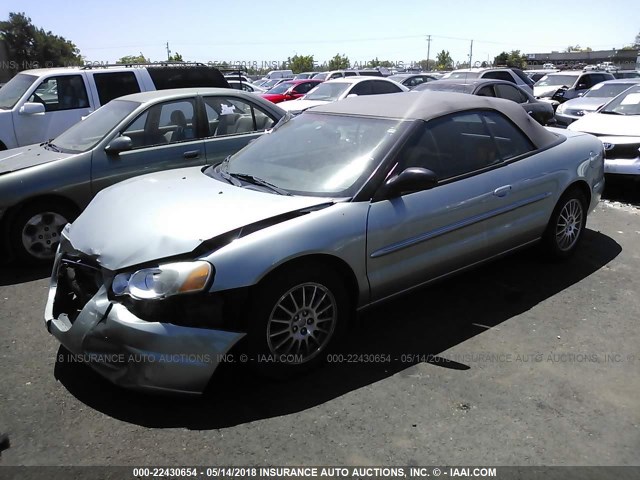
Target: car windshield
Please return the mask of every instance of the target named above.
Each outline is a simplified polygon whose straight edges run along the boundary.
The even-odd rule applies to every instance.
[[[640,85],[631,88],[613,99],[599,111],[600,113],[626,115],[640,115]]]
[[[86,151],[92,148],[110,132],[127,116],[137,108],[141,103],[122,100],[113,100],[95,111],[85,119],[74,125],[53,140],[54,146],[65,152],[70,153],[77,153]]]
[[[463,79],[474,78],[478,78],[480,74],[479,72],[468,72],[463,71],[459,72],[452,72],[445,77],[448,79]]]
[[[340,96],[353,84],[337,82],[335,83],[327,82],[319,85],[308,93],[304,98],[308,100],[326,101],[330,102],[338,100]]]
[[[306,112],[282,124],[271,133],[263,136],[240,151],[218,167],[209,169],[206,173],[212,176],[228,174],[247,174],[259,178],[291,193],[301,195],[336,197],[351,197],[361,188],[391,146],[410,122],[396,120],[334,115]]]
[[[280,94],[284,93],[294,84],[290,82],[284,82],[274,87],[266,92],[264,93],[271,94]]]
[[[19,74],[14,77],[0,89],[0,109],[12,109],[18,101],[26,92],[33,83],[37,80],[36,76],[25,74]]]
[[[319,73],[315,74],[312,78],[324,81],[327,80],[328,75],[329,74],[325,72],[323,73]]]
[[[612,98],[616,96],[621,93],[628,88],[634,85],[633,83],[613,83],[611,84],[601,83],[592,87],[584,96],[585,97]]]
[[[563,75],[547,75],[542,78],[537,82],[535,84],[536,87],[555,86],[571,86],[577,81],[578,75]]]

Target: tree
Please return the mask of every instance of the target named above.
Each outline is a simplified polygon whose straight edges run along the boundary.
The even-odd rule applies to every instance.
[[[59,66],[78,65],[83,62],[78,48],[70,41],[49,31],[36,27],[32,24],[31,19],[24,14],[11,12],[8,21],[0,21],[0,39],[4,41],[10,58],[16,66],[14,74],[18,71],[30,68]]]
[[[169,56],[168,61],[179,62],[184,62],[182,55],[177,52],[175,52],[175,54]]]
[[[503,52],[494,58],[494,65],[499,65],[517,68],[526,68],[526,63],[527,57],[518,50],[513,50],[509,53]]]
[[[390,68],[394,66],[393,62],[386,60],[380,61],[377,57],[369,62],[365,65],[369,68],[382,67],[386,68]]]
[[[125,56],[119,59],[116,63],[121,64],[127,64],[144,63],[148,63],[151,61],[148,59],[140,52],[140,55],[136,56],[135,55],[131,55]]]
[[[310,55],[304,56],[295,54],[293,57],[288,57],[287,63],[289,66],[288,68],[292,70],[294,73],[298,73],[312,71],[314,70],[314,56]]]
[[[329,70],[337,70],[346,69],[350,67],[350,62],[349,58],[345,55],[336,54],[329,62],[328,65]]]
[[[445,70],[453,68],[453,60],[450,55],[448,51],[443,50],[437,54],[436,59],[436,66],[437,70]]]
[[[494,58],[494,65],[506,65],[508,61],[509,57],[509,53],[504,51],[498,55]]]
[[[424,71],[431,71],[435,69],[436,67],[437,62],[435,60],[431,59],[428,60],[424,59],[419,61],[417,65]]]
[[[577,52],[591,52],[593,48],[589,47],[582,48],[579,44],[574,46],[568,46],[565,50],[566,53]]]

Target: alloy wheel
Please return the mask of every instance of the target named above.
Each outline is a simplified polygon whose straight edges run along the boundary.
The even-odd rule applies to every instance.
[[[270,352],[275,355],[287,355],[286,363],[304,363],[314,358],[329,344],[337,323],[337,304],[334,296],[329,289],[318,283],[305,283],[293,287],[280,297],[269,317],[266,330],[267,342]]]

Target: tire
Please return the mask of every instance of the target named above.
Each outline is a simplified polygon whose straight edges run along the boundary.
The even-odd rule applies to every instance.
[[[248,330],[248,352],[251,366],[259,373],[270,377],[283,378],[315,368],[326,360],[326,354],[334,350],[346,327],[350,313],[350,304],[344,282],[338,274],[326,267],[315,263],[291,268],[277,273],[260,284],[253,298]]]
[[[31,264],[43,264],[52,262],[55,256],[61,232],[64,226],[75,219],[77,215],[75,209],[60,203],[43,201],[30,204],[19,210],[13,219],[9,233],[11,245],[14,254],[19,261]]]
[[[578,188],[572,188],[563,194],[556,206],[553,212],[546,230],[543,237],[543,245],[548,255],[553,259],[559,260],[567,258],[573,254],[581,240],[586,226],[587,208],[587,201],[584,194]]]

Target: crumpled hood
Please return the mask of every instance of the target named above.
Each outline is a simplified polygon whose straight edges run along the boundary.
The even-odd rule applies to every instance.
[[[534,86],[533,89],[533,95],[536,97],[549,97],[553,95],[561,86]]]
[[[75,155],[71,154],[61,153],[46,149],[38,144],[33,144],[0,152],[0,175],[3,174],[62,159]]]
[[[624,136],[631,136],[640,137],[640,115],[622,115],[595,113],[586,114],[586,115],[571,124],[567,127],[572,130],[601,135]]]
[[[326,101],[314,100],[303,100],[292,100],[279,103],[278,106],[288,111],[296,112],[305,110],[309,108],[330,103],[331,102]]]
[[[209,177],[201,172],[201,166],[155,173],[130,179],[106,189],[99,193],[75,222],[65,230],[65,235],[75,249],[93,258],[110,271],[154,260],[190,252],[204,241],[244,226],[279,215],[327,203],[328,198],[278,195],[235,186]]]

